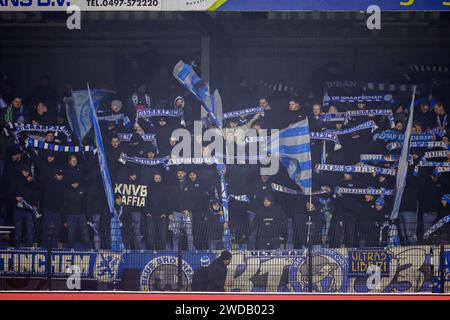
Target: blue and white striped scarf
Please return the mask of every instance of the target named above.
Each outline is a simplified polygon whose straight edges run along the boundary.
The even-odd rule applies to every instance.
[[[435,167],[437,168],[433,171],[434,175],[438,175],[442,173],[446,173],[450,172],[450,166],[445,166],[447,167]]]
[[[21,123],[7,123],[6,126],[7,129],[16,133],[16,142],[18,142],[18,138],[17,134],[21,132],[36,132],[45,133],[49,131],[58,133],[62,133],[67,137],[67,141],[71,143],[71,135],[69,130],[66,126],[44,125],[23,124]]]
[[[369,102],[390,102],[393,100],[393,96],[391,94],[387,94],[385,95],[374,95],[352,96],[331,96],[325,95],[323,98],[323,106],[327,106],[333,103],[346,103]]]
[[[393,119],[393,115],[392,110],[388,109],[369,109],[367,110],[352,110],[344,112],[332,113],[328,113],[321,115],[320,119],[325,122],[330,121],[346,121],[350,118],[352,117],[367,116],[388,116],[392,121]]]
[[[84,146],[62,145],[58,145],[35,139],[30,138],[26,138],[25,145],[28,149],[30,147],[40,149],[48,150],[58,152],[70,153],[89,152],[95,152],[97,151],[95,147],[91,146]]]
[[[439,137],[443,137],[445,134],[445,129],[441,127],[435,127],[437,128],[433,128],[428,131],[428,133],[433,134]]]
[[[417,165],[417,166],[426,167],[450,167],[450,162],[434,162],[423,160],[421,160]]]
[[[267,142],[269,139],[269,137],[267,136],[245,136],[244,142],[247,144],[252,143],[263,142]]]
[[[129,118],[125,114],[121,113],[122,114],[113,114],[102,116],[98,116],[98,121],[100,122],[104,121],[105,122],[115,122],[116,124],[120,121],[123,121],[123,125],[127,127],[130,126],[131,122]]]
[[[339,186],[335,188],[334,192],[339,195],[342,194],[355,194],[366,195],[366,194],[370,195],[374,195],[381,196],[381,195],[386,196],[390,196],[394,195],[395,191],[396,190],[390,189],[386,189],[382,188],[380,189],[368,188],[364,189],[360,188],[351,188],[339,187]]]
[[[404,139],[404,135],[405,134],[394,131],[389,130],[385,130],[384,132],[378,133],[373,136],[373,140],[394,141],[403,141]],[[433,141],[434,136],[432,134],[426,133],[422,133],[424,134],[412,134],[411,137],[411,141],[420,142],[428,142]]]
[[[319,191],[312,192],[311,194],[307,194],[302,191],[295,190],[281,185],[275,183],[271,183],[272,190],[276,192],[278,192],[295,195],[317,195],[329,193],[329,190],[323,189]]]
[[[145,110],[140,110],[136,112],[136,117],[138,118],[159,117],[179,117],[183,116],[183,112],[177,109],[143,109]]]
[[[356,132],[362,130],[368,129],[372,129],[372,133],[377,127],[374,121],[372,120],[370,120],[356,126],[340,130],[334,130],[329,129],[324,131],[325,133],[329,133],[337,135],[342,135],[351,133]]]
[[[118,161],[124,164],[127,162],[138,164],[146,166],[154,166],[163,164],[163,165],[168,161],[169,157],[157,158],[151,159],[147,158],[131,157],[123,153],[122,152],[118,160]]]
[[[395,162],[399,160],[399,155],[392,155],[372,154],[361,154],[360,157],[361,162]]]
[[[445,143],[441,141],[430,141],[428,142],[411,142],[410,147],[413,148],[439,148],[448,149],[448,145]],[[402,147],[403,146],[403,142],[392,142],[387,145],[387,148],[389,151],[397,149]]]
[[[450,151],[446,150],[442,151],[433,151],[425,152],[424,157],[425,158],[427,159],[432,158],[448,158],[449,154],[450,156]]]
[[[167,160],[166,165],[165,163],[166,166],[177,165],[184,165],[199,164],[197,165],[204,164],[214,164],[221,163],[220,159],[219,159],[215,157],[204,157],[200,158],[176,158]]]
[[[379,174],[395,176],[396,174],[396,169],[383,168],[365,165],[342,165],[322,164],[318,164],[314,167],[317,172],[324,171],[338,172],[351,173],[366,173],[370,174],[375,173]]]
[[[117,135],[120,141],[128,142],[131,141],[132,133],[118,133]],[[156,140],[156,134],[146,133],[140,135],[144,141],[148,142],[152,142]]]
[[[238,118],[236,117],[251,115],[259,113],[264,113],[264,109],[263,109],[260,107],[252,107],[254,108],[250,108],[234,111],[228,112],[223,114],[223,119]]]
[[[310,132],[310,139],[321,140],[327,140],[335,142],[334,149],[336,151],[342,148],[342,146],[338,138],[337,134],[333,133],[325,132]]]
[[[419,167],[436,167],[436,171],[437,169],[438,168],[443,168],[450,167],[450,162],[434,162],[423,160],[421,160],[414,168],[413,175],[416,176],[418,175],[419,171]]]
[[[231,198],[239,202],[244,202],[249,203],[250,201],[250,200],[247,195],[243,194],[245,195],[237,195],[232,194],[228,195],[229,200]]]

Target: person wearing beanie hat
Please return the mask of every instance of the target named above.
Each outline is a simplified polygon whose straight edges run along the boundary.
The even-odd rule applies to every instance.
[[[209,256],[202,256],[200,262],[200,268],[194,271],[194,273],[192,279],[192,283],[191,290],[195,292],[206,292],[208,288],[208,268],[210,265],[210,260]]]
[[[122,107],[122,101],[118,100],[113,100],[111,103],[111,109],[113,113],[117,113],[121,111]]]
[[[212,292],[225,292],[225,283],[227,276],[228,271],[227,266],[231,263],[232,259],[232,254],[226,250],[221,252],[220,256],[214,260],[208,268],[208,273],[207,290],[205,291]]]
[[[174,108],[180,111],[181,111],[182,115],[179,120],[179,123],[175,126],[179,127],[183,127],[189,129],[187,130],[191,130],[193,126],[194,116],[193,117],[193,112],[189,106],[186,106],[186,102],[184,98],[181,96],[177,96],[174,101]]]
[[[38,182],[40,191],[40,205],[43,215],[41,245],[46,248],[49,244],[49,240],[52,248],[57,248],[59,235],[63,217],[62,208],[63,193],[66,183],[64,177],[64,171],[56,159],[56,153],[49,150],[44,153],[44,157],[38,162],[39,176]]]
[[[250,227],[251,231],[248,241],[248,250],[254,250],[256,244],[256,250],[269,249],[280,249],[280,241],[285,238],[285,232],[286,218],[285,214],[279,205],[274,203],[274,197],[270,194],[266,194],[257,210],[255,219]],[[256,241],[254,240],[256,235]]]
[[[446,195],[442,196],[442,202],[441,200],[442,206],[444,206],[445,207],[450,204],[450,194],[444,194]]]
[[[384,197],[383,195],[381,196],[380,197],[376,199],[375,204],[375,206],[384,207],[385,203]]]

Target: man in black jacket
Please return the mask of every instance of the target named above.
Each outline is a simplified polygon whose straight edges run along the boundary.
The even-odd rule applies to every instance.
[[[128,178],[121,183],[115,183],[115,193],[119,193],[122,194],[124,215],[123,224],[124,222],[125,231],[129,236],[124,239],[124,243],[127,249],[144,250],[145,246],[141,230],[142,222],[142,216],[148,212],[149,198],[150,200],[148,186],[142,183],[138,174],[138,168],[135,166],[131,166],[128,170]]]
[[[111,137],[110,144],[107,148],[106,155],[109,169],[112,182],[114,183],[118,178],[120,172],[124,171],[124,165],[118,161],[123,150],[119,137],[115,135]]]
[[[232,259],[232,255],[229,251],[225,250],[221,254],[218,258],[214,260],[208,268],[208,279],[207,292],[225,292],[225,283],[227,276],[227,266],[231,263]]]
[[[3,174],[1,178],[0,185],[0,198],[2,198],[6,206],[6,224],[13,224],[13,214],[15,210],[16,201],[14,198],[14,183],[20,178],[21,174],[21,166],[28,163],[28,162],[22,154],[22,151],[17,147],[11,147],[8,151],[9,156],[5,163]]]
[[[191,168],[188,176],[192,186],[191,198],[192,204],[193,229],[194,243],[195,247],[200,250],[205,249],[204,243],[206,239],[205,235],[205,231],[204,218],[206,209],[207,197],[207,192],[204,187],[200,182],[198,178],[197,171],[195,168]]]
[[[172,240],[173,250],[178,250],[179,237],[181,236],[181,230],[186,231],[188,250],[195,250],[192,231],[192,193],[193,189],[192,184],[186,177],[186,170],[184,166],[179,166],[177,169],[177,181],[169,189],[169,194],[171,195],[172,199],[170,207],[170,212],[169,219],[174,227],[172,228],[173,235]]]
[[[153,180],[149,187],[152,195],[150,198],[148,211],[146,215],[146,237],[147,249],[152,250],[165,250],[166,248],[168,226],[169,204],[167,189],[164,184],[162,175],[159,171],[153,174]]]
[[[384,216],[376,207],[377,205],[383,207],[384,205],[384,199],[375,199],[374,195],[369,194],[365,194],[363,199],[354,203],[354,207],[358,212],[358,229],[359,247],[374,247],[380,244],[379,238],[380,228],[384,221]]]
[[[306,245],[310,244],[315,245],[321,244],[321,230],[325,220],[321,214],[318,201],[316,197],[312,198],[310,202],[308,196],[302,196],[299,200],[295,209],[294,220],[294,241],[293,241],[295,248],[301,248]]]
[[[27,206],[27,204],[31,206],[35,209],[37,209],[37,199],[35,183],[32,176],[28,165],[22,165],[20,169],[21,174],[15,182],[13,189],[14,198],[16,202],[14,214],[14,223],[15,227],[14,242],[14,246],[19,247],[24,246],[30,247],[33,245],[34,237],[34,218],[33,213]],[[25,230],[26,242],[24,243],[22,239],[25,226]]]
[[[280,240],[284,240],[285,235],[286,217],[281,207],[275,204],[272,195],[266,195],[263,200],[263,205],[257,210],[257,214],[252,228],[257,227],[257,235],[256,248],[257,250],[268,249],[280,249]]]
[[[52,152],[47,152],[46,156],[40,164],[39,168],[40,176],[39,182],[41,194],[41,208],[43,212],[42,237],[41,241],[42,247],[47,247],[50,239],[51,248],[56,248],[61,225],[62,212],[62,199],[65,183],[63,179],[64,177],[63,170],[56,162],[56,155]]]
[[[357,216],[357,212],[355,212],[353,204],[359,199],[358,195],[347,194],[343,195],[337,195],[334,202],[335,208],[335,212],[332,219],[332,228],[330,234],[330,247],[353,247],[355,244],[355,239]],[[338,186],[346,188],[359,188],[353,177],[353,173],[343,173],[343,179],[339,182]]]
[[[67,246],[70,248],[90,248],[86,211],[86,196],[84,188],[78,179],[74,179],[69,181],[64,193],[63,200],[63,212],[67,215],[68,237],[68,241]],[[81,237],[77,238],[77,233],[78,231]]]

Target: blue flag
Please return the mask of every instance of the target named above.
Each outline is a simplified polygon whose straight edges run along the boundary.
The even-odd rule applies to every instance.
[[[398,216],[399,211],[404,190],[406,184],[407,174],[409,163],[409,159],[411,140],[412,128],[413,124],[414,102],[416,90],[416,87],[414,87],[411,104],[410,105],[409,116],[408,121],[404,135],[404,137],[402,149],[398,163],[398,166],[396,180],[396,190],[394,203],[392,211],[390,217],[391,220],[395,220]],[[390,237],[389,243],[391,246],[395,245],[399,245],[398,236],[398,230],[397,232],[396,227],[393,223],[390,227]]]
[[[209,87],[195,72],[191,65],[186,64],[180,60],[175,66],[173,70],[173,74],[176,79],[199,100],[214,126],[221,128],[223,116],[220,96],[217,90],[212,94],[210,92]]]
[[[306,119],[298,122],[280,131],[271,137],[271,141],[270,150],[272,155],[278,154],[281,162],[286,168],[291,179],[300,187],[304,194],[309,195],[312,193],[312,167],[310,143],[310,136],[308,120],[306,117]]]
[[[95,110],[97,110],[101,101],[102,101],[105,96],[114,94],[114,92],[109,90],[104,90],[96,89],[91,91],[91,95],[89,95],[88,90],[72,91],[72,97],[64,99],[66,106],[66,113],[69,124],[72,130],[78,139],[79,143],[81,143],[83,138],[92,127],[92,123],[90,117],[91,108],[90,103],[92,102]]]
[[[97,147],[99,164],[105,192],[109,210],[112,214],[111,225],[111,250],[123,250],[124,247],[121,236],[121,230],[117,214],[115,214],[114,201],[114,196],[113,189],[110,176],[105,152],[101,133],[100,128],[97,117],[96,108],[94,104],[89,85],[87,85],[88,100],[88,104],[90,107],[89,115],[90,121],[94,129],[95,136],[95,140]]]

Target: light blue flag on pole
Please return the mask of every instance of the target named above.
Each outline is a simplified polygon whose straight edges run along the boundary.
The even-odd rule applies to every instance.
[[[187,64],[180,60],[175,66],[173,70],[173,74],[176,79],[200,101],[207,114],[212,120],[214,126],[221,128],[222,126],[222,120],[223,116],[220,96],[217,90],[211,95],[209,87],[195,72],[191,65]]]
[[[416,89],[416,87],[414,87],[412,98],[409,110],[409,116],[408,121],[404,135],[404,137],[402,149],[398,163],[398,166],[396,180],[396,190],[393,208],[390,217],[391,220],[395,220],[398,216],[399,211],[401,203],[402,196],[406,183],[407,174],[409,162],[408,159],[410,151],[410,146],[413,121],[414,104]],[[395,225],[390,225],[390,239],[389,244],[392,245],[398,244],[398,240],[394,240],[394,238],[398,238],[396,229]]]
[[[118,217],[115,213],[114,202],[114,194],[106,157],[99,124],[98,121],[96,110],[89,86],[87,83],[88,103],[90,110],[88,115],[95,134],[95,140],[97,147],[97,151],[100,169],[109,210],[112,214],[111,225],[111,249],[119,251],[124,249],[123,242],[121,236],[121,230]]]
[[[95,109],[97,110],[100,102],[105,96],[114,94],[114,91],[107,90],[93,89],[90,97],[87,90],[72,91],[72,96],[64,99],[66,106],[66,114],[70,127],[78,139],[79,143],[81,143],[83,138],[92,127],[90,116],[91,109],[90,104],[91,99]]]
[[[270,147],[269,147],[271,155],[278,155],[282,164],[286,167],[290,178],[300,187],[304,194],[309,195],[312,193],[312,165],[310,143],[310,136],[308,120],[306,117],[306,119],[298,122],[284,129],[273,135],[270,140]]]

